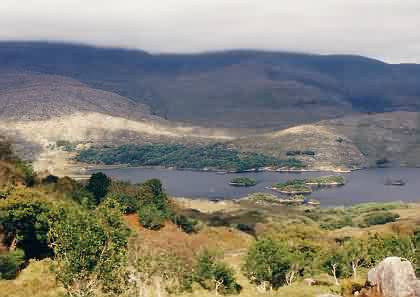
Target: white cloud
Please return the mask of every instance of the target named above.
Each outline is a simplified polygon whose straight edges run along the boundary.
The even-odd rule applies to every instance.
[[[55,40],[81,42],[104,45],[139,48],[155,52],[190,52],[238,48],[248,48],[328,53],[347,53],[367,55],[393,62],[420,62],[420,36],[417,31],[420,26],[420,1],[415,0],[254,0],[47,0],[0,0],[0,40]]]

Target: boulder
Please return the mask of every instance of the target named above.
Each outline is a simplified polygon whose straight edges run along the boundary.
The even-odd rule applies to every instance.
[[[368,280],[374,287],[376,291],[384,297],[420,297],[420,280],[417,280],[412,264],[408,261],[397,257],[390,257],[385,259],[379,264],[368,272]]]

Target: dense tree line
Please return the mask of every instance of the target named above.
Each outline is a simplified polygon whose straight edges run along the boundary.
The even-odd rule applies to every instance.
[[[277,158],[258,153],[245,153],[229,148],[223,144],[216,144],[204,146],[197,146],[169,145],[160,144],[158,145],[126,145],[114,148],[109,148],[99,149],[93,148],[81,151],[76,159],[81,162],[107,164],[128,164],[134,166],[156,166],[173,167],[183,169],[215,169],[237,171],[241,171],[260,168],[270,166],[276,167],[299,168],[303,167],[302,163],[295,159],[281,160]]]

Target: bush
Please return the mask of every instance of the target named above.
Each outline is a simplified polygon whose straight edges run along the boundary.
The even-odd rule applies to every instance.
[[[204,288],[208,290],[215,289],[217,295],[218,293],[225,294],[236,294],[240,293],[241,287],[236,281],[233,269],[226,264],[219,261],[217,261],[217,257],[212,253],[205,249],[199,256],[196,264],[194,276],[194,280],[200,284]]]
[[[191,233],[196,232],[196,229],[197,221],[189,218],[183,215],[173,215],[172,220],[173,222],[185,232],[187,233]]]
[[[381,212],[378,212],[369,214],[364,217],[364,225],[368,226],[385,224],[391,222],[395,222],[399,217],[399,215],[391,212],[385,211]]]
[[[154,230],[158,230],[164,226],[164,222],[166,218],[165,213],[163,212],[159,209],[153,204],[146,204],[142,206],[141,206],[138,211],[139,221],[141,225],[148,229]]]
[[[23,251],[23,250],[18,249],[18,250],[10,252],[9,253],[4,255],[0,255],[0,279],[14,279],[21,268],[25,261],[25,255]]]

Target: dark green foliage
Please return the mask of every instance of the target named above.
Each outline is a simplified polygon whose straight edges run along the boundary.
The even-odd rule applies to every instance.
[[[351,275],[351,271],[347,264],[346,260],[341,250],[334,250],[324,258],[324,260],[321,264],[322,267],[324,271],[333,276],[335,275],[337,278],[348,277]]]
[[[310,150],[301,151],[299,150],[294,150],[290,151],[287,151],[286,154],[288,156],[295,156],[304,155],[311,156],[315,156],[315,152]]]
[[[39,200],[19,199],[12,198],[4,200],[0,207],[0,226],[6,236],[6,238],[10,244],[15,244],[18,248],[22,249],[28,258],[40,258],[50,256],[52,252],[48,244],[48,232],[50,227],[51,213],[50,214],[51,205],[45,202]]]
[[[253,179],[246,177],[235,177],[237,178],[233,178],[230,183],[231,185],[240,186],[252,186],[256,185],[256,181]]]
[[[233,269],[226,264],[218,261],[216,255],[208,251],[209,250],[204,250],[198,257],[197,263],[194,272],[194,280],[198,283],[204,288],[208,290],[216,290],[216,295],[217,293],[226,294],[236,294],[240,293],[241,287],[236,281]]]
[[[366,226],[368,226],[384,224],[391,222],[395,222],[399,217],[399,215],[398,214],[386,211],[381,211],[383,212],[377,212],[369,214],[364,217],[364,222]]]
[[[82,162],[93,163],[116,164],[129,164],[135,166],[158,166],[201,169],[207,168],[237,171],[241,171],[269,166],[286,167],[303,167],[302,163],[296,159],[283,160],[257,153],[242,153],[233,149],[229,149],[225,144],[216,144],[204,146],[190,147],[179,145],[168,145],[161,144],[157,145],[147,145],[141,146],[127,145],[109,149],[90,149],[80,152],[77,159]]]
[[[76,202],[85,207],[91,209],[96,207],[97,202],[93,194],[84,188],[82,187],[78,187],[69,193],[70,197]]]
[[[129,214],[134,213],[140,208],[140,202],[137,197],[125,194],[117,194],[111,193],[107,195],[109,195],[118,201],[122,207],[122,209],[125,214]]]
[[[87,190],[93,194],[96,201],[96,205],[97,203],[98,205],[108,192],[108,189],[111,184],[111,179],[103,173],[102,172],[98,172],[91,175],[91,176],[86,187]]]
[[[183,215],[180,215],[174,214],[171,219],[171,220],[185,232],[188,233],[192,233],[196,231],[196,229],[197,221],[189,218]]]
[[[49,175],[42,179],[41,183],[44,184],[56,184],[58,181],[60,179],[56,176],[49,174],[51,175]]]
[[[266,288],[268,286],[277,288],[283,285],[286,280],[286,274],[291,266],[290,255],[288,247],[281,242],[268,238],[263,238],[257,240],[249,249],[245,258],[245,262],[243,266],[243,270],[245,274],[250,280],[258,285],[262,285]]]
[[[25,255],[23,251],[23,250],[18,249],[7,254],[0,255],[0,279],[11,279],[15,278],[18,272],[21,268],[23,265],[25,261]]]

